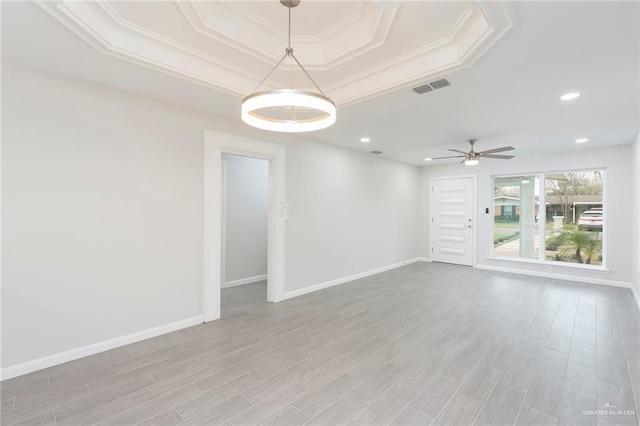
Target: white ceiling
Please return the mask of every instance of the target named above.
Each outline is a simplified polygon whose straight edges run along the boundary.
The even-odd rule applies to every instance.
[[[326,92],[338,102],[338,121],[333,127],[304,136],[359,151],[381,150],[387,158],[424,166],[424,157],[448,155],[447,148],[467,149],[466,138],[478,137],[478,151],[508,144],[515,147],[518,156],[630,143],[639,130],[639,3],[600,2],[444,2],[360,1],[343,2],[303,0],[293,15],[293,44],[296,54]],[[277,0],[255,2],[52,2],[40,4],[20,2],[2,4],[2,59],[57,72],[239,120],[240,101],[274,65],[286,44],[286,11]],[[410,88],[446,76],[452,86],[417,96]],[[581,91],[582,97],[569,103],[559,101],[561,93]],[[268,83],[277,87],[287,77],[284,72]],[[578,145],[574,142],[578,137],[589,137],[589,143]],[[373,140],[365,145],[358,141],[364,135]]]

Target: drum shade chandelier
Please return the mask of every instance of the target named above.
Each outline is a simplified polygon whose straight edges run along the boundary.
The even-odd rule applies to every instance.
[[[324,93],[295,56],[291,44],[291,9],[299,5],[300,0],[280,0],[281,4],[288,8],[289,19],[288,24],[288,44],[284,55],[258,85],[251,94],[244,98],[242,104],[242,121],[254,127],[266,130],[281,132],[302,132],[318,130],[331,126],[336,120],[336,110],[335,103],[328,97]],[[286,58],[289,62],[289,72],[290,88],[269,90],[256,92],[263,84],[283,62]],[[294,61],[317,89],[318,93],[293,88],[293,65]],[[281,118],[275,115],[269,115],[259,111],[268,109],[286,112],[286,118]],[[309,112],[313,113],[309,118]]]

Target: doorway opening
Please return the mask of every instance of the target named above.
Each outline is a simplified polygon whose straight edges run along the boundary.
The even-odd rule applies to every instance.
[[[222,211],[221,316],[225,317],[253,310],[267,301],[267,291],[268,229],[269,161],[265,159],[222,153]]]
[[[250,139],[234,135],[212,131],[205,131],[204,158],[204,249],[203,294],[203,323],[221,318],[221,292],[228,281],[233,281],[224,267],[227,259],[223,259],[223,231],[224,227],[223,206],[223,154],[227,154],[264,160],[268,163],[268,186],[267,275],[267,290],[266,301],[277,302],[284,300],[285,230],[285,221],[287,217],[288,207],[285,203],[285,169],[286,151],[284,146]]]

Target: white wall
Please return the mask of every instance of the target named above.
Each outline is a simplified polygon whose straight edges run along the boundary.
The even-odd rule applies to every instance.
[[[226,165],[226,255],[225,280],[227,284],[260,276],[267,275],[268,198],[268,187],[269,179],[268,170],[269,164],[267,160],[253,158],[227,154],[223,154],[222,158]]]
[[[516,158],[507,161],[483,159],[478,166],[471,167],[456,163],[437,166],[424,166],[421,171],[421,196],[423,200],[421,213],[422,231],[421,255],[429,258],[428,227],[429,210],[428,195],[430,177],[476,173],[478,185],[478,218],[477,265],[504,268],[517,270],[588,278],[593,282],[605,282],[629,286],[632,280],[632,242],[629,236],[632,219],[632,195],[630,191],[632,177],[631,144],[606,148],[582,150],[567,153],[518,158],[515,150]],[[492,222],[491,214],[485,214],[485,208],[490,207],[493,197],[491,175],[567,170],[583,168],[606,168],[606,182],[607,236],[606,259],[608,271],[594,271],[546,264],[538,265],[516,261],[490,259],[493,245]]]
[[[640,133],[639,133],[632,147],[633,151],[632,157],[633,159],[633,183],[631,187],[633,200],[633,215],[631,219],[633,226],[633,233],[630,239],[633,245],[632,258],[633,276],[632,280],[633,284],[634,296],[640,309]]]
[[[2,63],[2,175],[3,209],[2,236],[2,368],[8,367],[186,319],[196,319],[202,314],[203,226],[203,150],[205,128],[283,144],[287,147],[287,198],[292,213],[286,229],[286,292],[375,269],[418,256],[418,168],[318,143],[296,136],[257,131],[242,124],[74,79]]]
[[[417,167],[390,161],[382,161],[371,155],[346,155],[328,145],[303,143],[287,145],[287,196],[290,206],[290,219],[287,223],[286,256],[286,292],[292,291],[414,258],[418,252],[418,195],[419,171]]]

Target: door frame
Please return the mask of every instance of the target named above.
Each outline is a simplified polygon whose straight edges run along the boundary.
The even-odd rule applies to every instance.
[[[472,264],[471,266],[475,268],[477,264],[477,243],[478,231],[477,184],[477,174],[463,174],[461,175],[454,175],[431,177],[429,179],[429,187],[428,189],[429,195],[429,255],[431,260],[433,261],[432,255],[434,246],[434,222],[431,220],[434,216],[433,206],[434,204],[434,187],[435,181],[456,179],[471,178],[473,182],[472,183],[472,222],[474,225],[472,229],[472,236],[473,240],[472,245]]]
[[[221,288],[226,285],[226,246],[227,224],[227,165],[225,161],[221,160],[221,221],[221,272]]]
[[[222,152],[226,153],[269,160],[269,169],[268,269],[267,301],[272,302],[284,301],[285,277],[285,231],[286,193],[285,178],[286,150],[284,146],[205,129],[204,140],[204,225],[203,322],[219,319],[221,314],[220,299],[222,264],[222,199],[223,195],[222,184]]]

